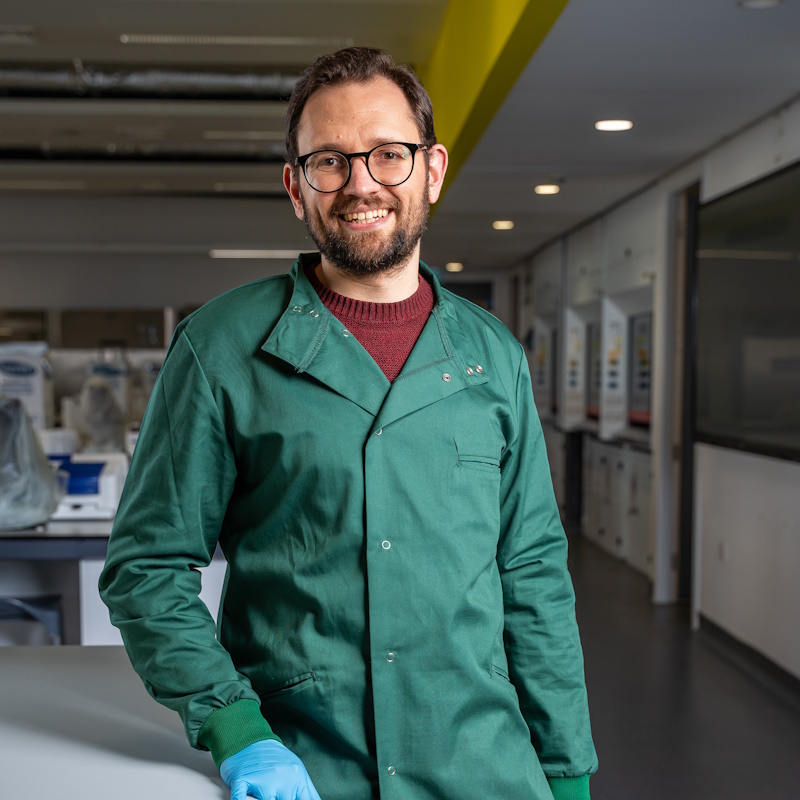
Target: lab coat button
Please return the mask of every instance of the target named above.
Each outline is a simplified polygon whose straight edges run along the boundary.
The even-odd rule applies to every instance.
[[[386,661],[390,663],[394,661],[396,656],[393,652],[389,652],[386,656]]]
[[[293,312],[298,313],[303,311],[301,310],[303,310],[301,306],[294,306],[292,309]]]
[[[345,338],[349,338],[351,335],[351,333],[346,329],[342,329],[342,334]]]
[[[480,366],[482,365],[476,365],[475,369],[477,373],[481,374],[482,372],[483,374],[483,368]]]
[[[381,428],[376,431],[375,430],[375,435],[380,436],[382,433],[382,428]]]
[[[384,540],[381,544],[382,548],[385,550],[389,550],[391,547],[391,542],[387,540]]]
[[[319,312],[315,309],[314,309],[309,312],[310,316],[314,317],[315,318],[319,317]]]
[[[472,376],[474,373],[473,369],[470,367],[468,367],[466,371],[468,375]]]
[[[445,382],[449,382],[451,381],[451,377],[450,374],[446,373],[445,372],[442,376],[442,378]]]
[[[387,770],[388,774],[391,776],[395,775],[396,771],[394,766],[389,766]]]

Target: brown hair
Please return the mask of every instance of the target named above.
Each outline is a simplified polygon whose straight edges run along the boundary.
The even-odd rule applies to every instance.
[[[351,47],[320,57],[302,73],[292,92],[287,110],[285,146],[289,162],[293,163],[297,156],[297,130],[304,107],[313,93],[321,87],[350,82],[362,83],[378,77],[384,77],[395,83],[404,93],[408,100],[421,137],[420,143],[429,147],[436,143],[431,100],[415,72],[409,66],[396,64],[388,53],[379,49],[364,47]]]

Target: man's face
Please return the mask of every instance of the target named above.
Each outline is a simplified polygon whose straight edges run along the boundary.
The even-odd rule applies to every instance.
[[[418,259],[420,240],[426,226],[430,203],[437,199],[446,164],[446,151],[439,145],[432,148],[430,178],[424,153],[417,153],[412,174],[403,184],[391,187],[381,185],[370,176],[363,158],[353,158],[349,182],[340,191],[321,194],[310,187],[300,169],[286,165],[283,180],[292,199],[297,216],[305,221],[309,234],[326,260],[342,271],[359,276],[391,271]],[[351,83],[322,88],[313,94],[303,110],[298,131],[298,152],[302,154],[325,149],[337,150],[345,153],[366,151],[381,143],[398,142],[420,143],[420,135],[409,104],[402,91],[389,79],[377,78],[364,84]],[[347,218],[360,212],[373,212],[365,219]]]

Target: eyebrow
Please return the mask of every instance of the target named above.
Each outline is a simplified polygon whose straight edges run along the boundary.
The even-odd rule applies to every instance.
[[[386,137],[381,136],[371,138],[366,149],[369,150],[375,147],[386,143],[406,141],[405,137],[395,138],[391,136]],[[329,150],[340,152],[345,152],[340,144],[322,143],[307,152],[313,152]]]

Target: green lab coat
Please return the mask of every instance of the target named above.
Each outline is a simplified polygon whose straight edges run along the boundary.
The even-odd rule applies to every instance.
[[[301,257],[290,274],[242,286],[207,304],[179,325],[149,404],[113,530],[100,587],[136,670],[155,699],[181,713],[191,745],[210,749],[217,763],[249,743],[276,735],[302,759],[323,800],[535,800],[588,797],[588,775],[596,769],[566,549],[523,348],[492,315],[442,289],[424,263],[419,266],[434,286],[435,308],[399,377],[391,384],[355,337],[323,306],[302,270],[310,255]],[[218,629],[198,595],[201,567],[209,563],[218,542],[229,564]]]

